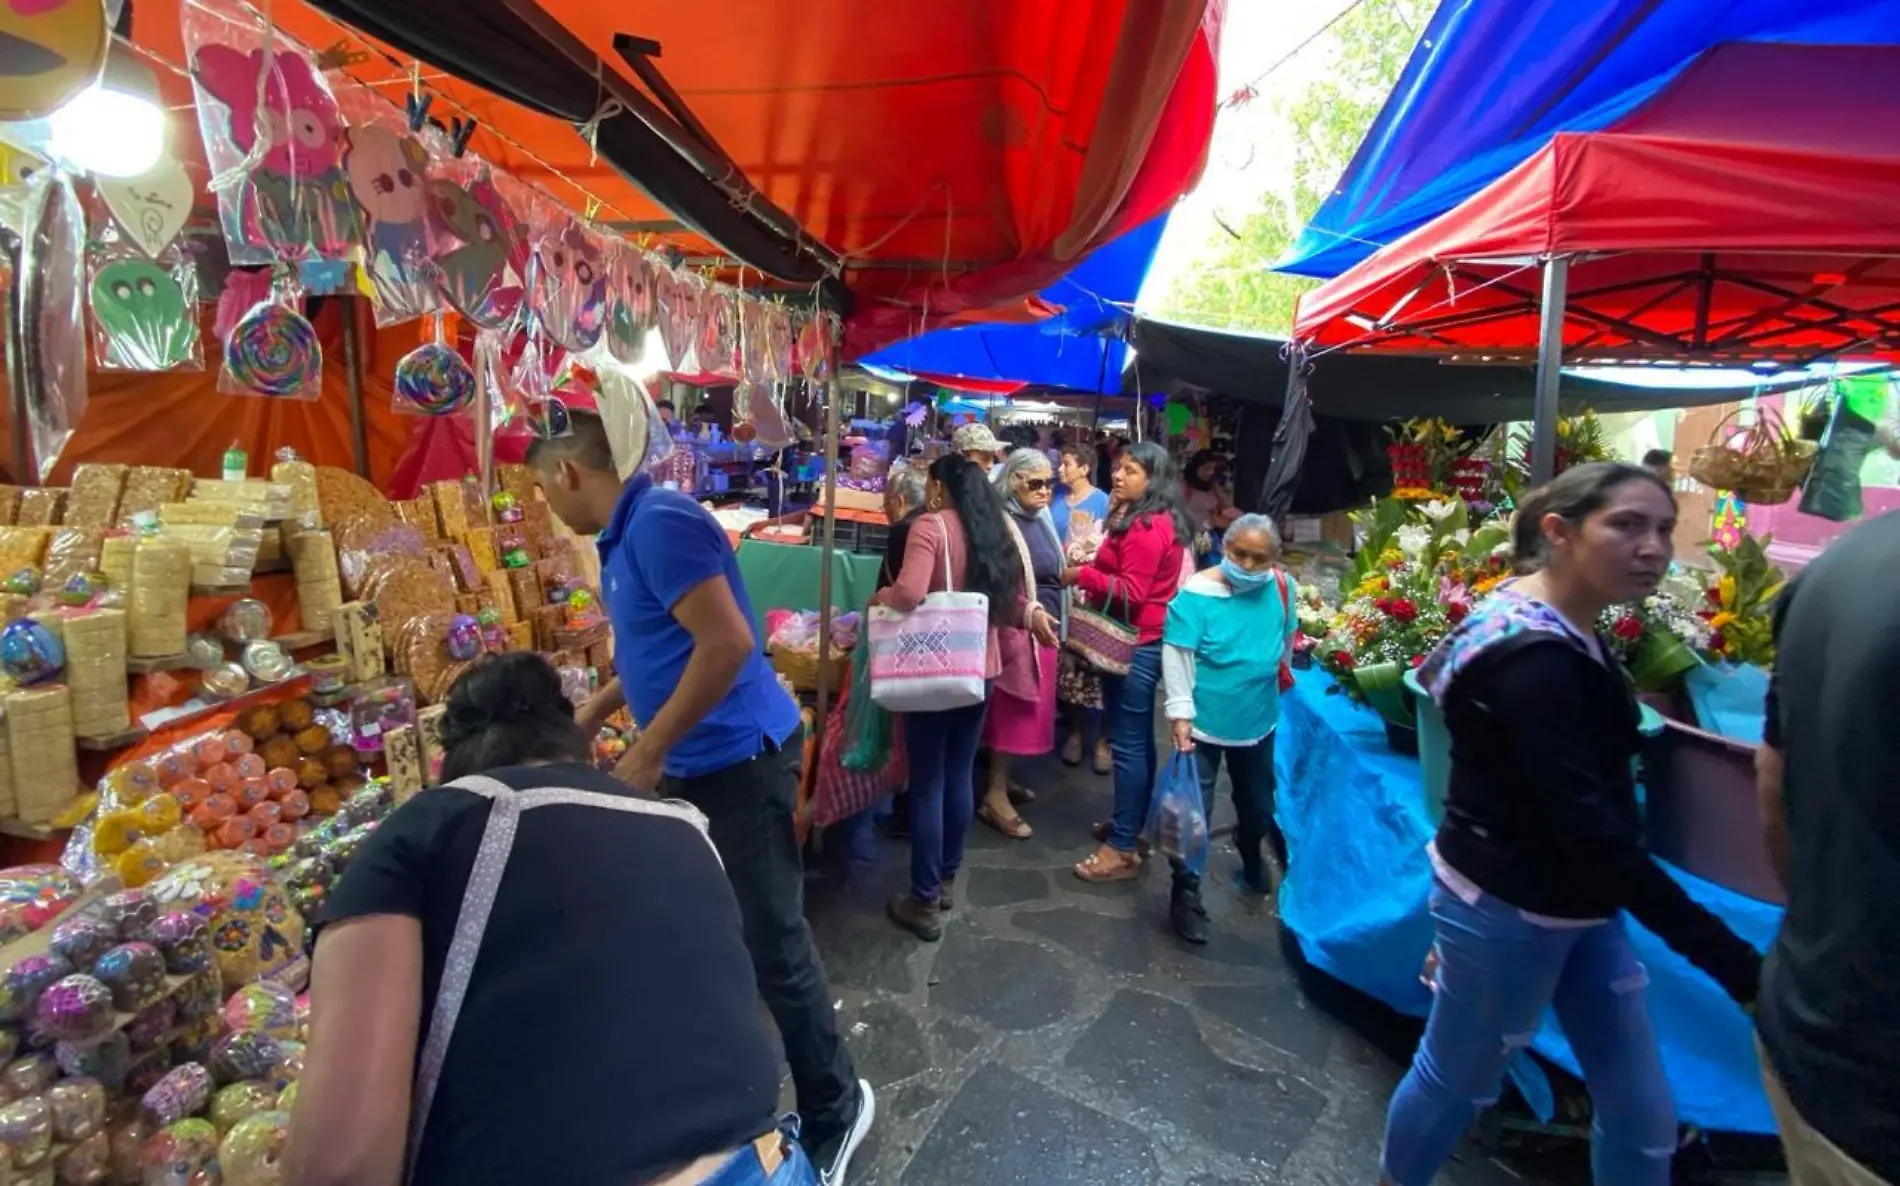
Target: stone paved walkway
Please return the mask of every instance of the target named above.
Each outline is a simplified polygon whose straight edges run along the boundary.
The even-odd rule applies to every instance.
[[[1037,784],[1051,788],[1025,813],[1037,835],[1017,843],[976,825],[957,910],[940,944],[921,944],[883,918],[882,902],[903,884],[907,849],[900,841],[878,840],[876,864],[849,879],[812,882],[810,911],[854,1057],[880,1094],[879,1124],[854,1167],[852,1186],[1148,1186],[1374,1186],[1385,1103],[1403,1068],[1397,1057],[1308,999],[1282,953],[1272,901],[1244,896],[1232,886],[1232,846],[1217,845],[1207,894],[1215,938],[1199,951],[1179,943],[1166,928],[1166,871],[1151,869],[1141,882],[1094,888],[1073,878],[1068,868],[1086,852],[1087,827],[1108,810],[1107,781],[1053,769]],[[1472,1144],[1443,1176],[1444,1186],[1572,1182],[1504,1166]]]

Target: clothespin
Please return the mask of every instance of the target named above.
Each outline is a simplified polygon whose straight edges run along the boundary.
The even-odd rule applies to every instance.
[[[412,93],[405,99],[405,108],[408,126],[412,133],[419,133],[429,121],[429,110],[432,104],[433,95]]]
[[[598,198],[590,195],[588,201],[583,220],[589,225],[593,225],[602,206],[602,201]]]
[[[457,117],[451,120],[451,142],[453,154],[458,159],[464,155],[477,126],[477,122],[473,117],[466,119]]]

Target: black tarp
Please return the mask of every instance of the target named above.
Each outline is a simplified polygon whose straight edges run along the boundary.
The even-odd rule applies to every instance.
[[[1422,417],[1441,418],[1461,426],[1533,420],[1534,372],[1531,367],[1447,364],[1433,358],[1390,356],[1340,351],[1312,358],[1308,386],[1316,417],[1381,422]],[[1124,373],[1124,392],[1169,393],[1190,387],[1242,401],[1282,405],[1286,392],[1285,340],[1137,318],[1128,334],[1137,358]],[[1655,388],[1600,381],[1564,374],[1560,394],[1566,413],[1586,406],[1600,414],[1656,410],[1724,403],[1751,394],[1755,388]]]

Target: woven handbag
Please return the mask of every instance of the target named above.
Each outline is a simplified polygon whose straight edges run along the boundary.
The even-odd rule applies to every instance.
[[[908,612],[873,605],[868,613],[870,696],[877,705],[892,713],[942,712],[983,703],[987,695],[986,669],[990,620],[989,598],[981,593],[955,591],[946,537],[942,543],[947,590],[929,593],[916,608]]]
[[[1129,674],[1138,642],[1138,631],[1124,621],[1111,615],[1114,601],[1112,593],[1108,604],[1103,611],[1075,606],[1070,612],[1066,646],[1099,672],[1119,676]],[[1125,595],[1122,600],[1124,615],[1131,612]]]

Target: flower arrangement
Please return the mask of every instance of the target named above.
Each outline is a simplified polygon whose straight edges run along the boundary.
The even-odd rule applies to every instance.
[[[1786,575],[1767,559],[1766,549],[1773,536],[1758,538],[1743,531],[1729,548],[1713,543],[1707,548],[1717,567],[1715,579],[1703,591],[1704,606],[1699,616],[1706,621],[1709,637],[1703,649],[1713,659],[1768,668],[1773,664],[1775,651],[1772,626],[1773,602],[1786,585]]]
[[[1403,695],[1402,678],[1468,613],[1479,598],[1506,575],[1502,549],[1509,539],[1506,527],[1493,521],[1472,530],[1466,503],[1452,498],[1409,504],[1390,498],[1354,516],[1366,533],[1355,566],[1342,581],[1341,604],[1315,654],[1321,666],[1333,676],[1340,691],[1375,708],[1391,722],[1410,725],[1411,713]]]
[[[1666,692],[1674,689],[1688,671],[1697,666],[1710,644],[1711,631],[1701,611],[1703,595],[1694,578],[1673,574],[1651,595],[1641,602],[1609,607],[1599,620],[1599,626],[1638,692]]]

